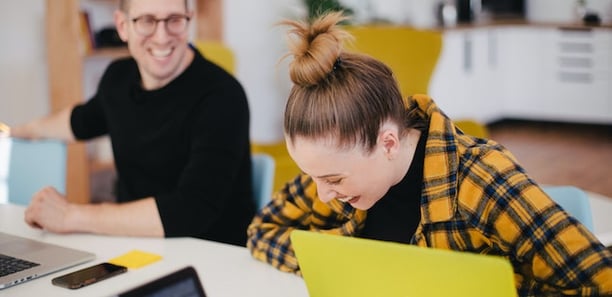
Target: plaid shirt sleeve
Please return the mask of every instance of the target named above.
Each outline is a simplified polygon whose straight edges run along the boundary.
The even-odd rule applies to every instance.
[[[429,97],[420,95],[409,98],[408,102],[413,108],[421,110],[430,120],[424,168],[424,179],[422,203],[422,223],[412,241],[418,245],[502,256],[509,259],[514,268],[517,290],[520,296],[551,296],[570,295],[593,296],[612,296],[612,255],[584,226],[563,210],[529,177],[510,152],[495,142],[463,135],[439,109]]]
[[[316,185],[309,176],[301,174],[291,182],[287,183],[282,190],[274,194],[272,201],[259,212],[255,216],[247,230],[248,241],[247,246],[254,258],[268,263],[280,270],[299,274],[299,267],[291,245],[289,236],[292,230],[299,229],[345,235],[354,235],[362,226],[365,219],[365,212],[354,209],[347,204],[333,201],[327,204],[320,201],[317,195]]]
[[[465,216],[469,224],[476,227],[490,242],[491,252],[499,253],[509,258],[514,267],[519,294],[523,296],[549,294],[599,296],[612,293],[612,257],[602,244],[581,224],[574,218],[566,213],[531,180],[507,153],[501,149],[482,152],[473,162],[467,160],[463,162],[470,172],[461,182],[458,198],[460,204],[459,209]]]

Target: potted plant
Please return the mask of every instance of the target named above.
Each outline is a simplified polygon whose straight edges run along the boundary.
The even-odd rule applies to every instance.
[[[313,19],[326,12],[331,11],[338,11],[342,10],[347,15],[351,15],[354,13],[351,9],[344,6],[337,0],[303,0],[307,8],[308,14],[309,19]]]

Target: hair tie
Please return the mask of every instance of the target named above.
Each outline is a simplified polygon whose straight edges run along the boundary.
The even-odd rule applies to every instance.
[[[339,58],[338,57],[334,63],[333,67],[333,71],[337,70],[340,67],[341,63],[341,59]]]

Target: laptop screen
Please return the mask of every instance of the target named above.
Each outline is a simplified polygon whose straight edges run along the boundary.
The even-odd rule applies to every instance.
[[[206,297],[202,286],[198,276],[194,268],[190,266],[184,268],[130,290],[122,293],[117,296],[122,297],[134,297],[136,296],[143,297],[183,296],[186,297]]]

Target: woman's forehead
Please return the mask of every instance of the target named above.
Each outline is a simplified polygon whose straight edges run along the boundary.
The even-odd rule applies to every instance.
[[[296,137],[293,141],[287,140],[287,146],[290,155],[303,172],[313,176],[336,175],[342,175],[346,174],[364,158],[363,150],[358,148],[348,149],[340,147],[334,142],[321,139],[313,139],[300,137]]]

